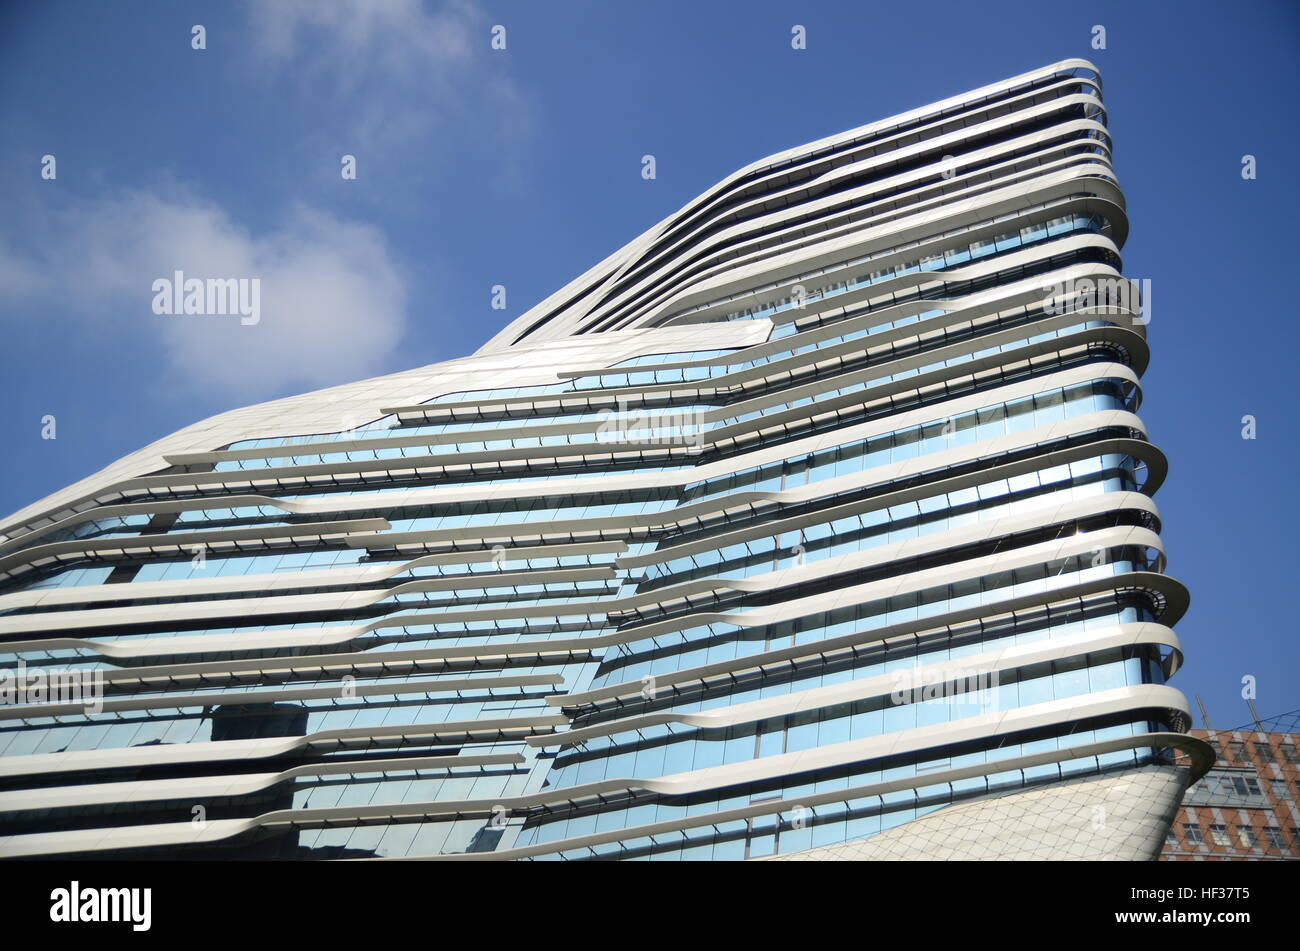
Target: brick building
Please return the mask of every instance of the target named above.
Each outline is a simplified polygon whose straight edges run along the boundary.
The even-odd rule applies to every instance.
[[[1192,734],[1210,742],[1218,754],[1214,768],[1188,790],[1160,855],[1161,861],[1292,860],[1300,858],[1300,731],[1300,710],[1233,730],[1192,730]]]

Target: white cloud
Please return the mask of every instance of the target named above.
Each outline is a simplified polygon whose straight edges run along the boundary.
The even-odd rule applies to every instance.
[[[490,58],[490,21],[475,3],[465,0],[425,3],[413,0],[251,0],[249,25],[256,69],[274,72],[277,80],[297,80],[300,94],[314,103],[327,101],[343,116],[349,138],[359,146],[386,146],[426,136],[439,122],[455,117],[497,125],[503,132],[516,133],[532,124],[525,94]]]
[[[251,7],[254,46],[267,58],[286,61],[302,54],[334,63],[331,71],[338,80],[356,79],[358,73],[372,68],[410,74],[426,69],[457,65],[469,58],[473,29],[483,18],[473,4],[461,1],[446,3],[432,10],[419,0],[336,0],[326,4],[315,0],[256,0]]]
[[[382,235],[376,230],[299,204],[274,228],[257,235],[240,225],[222,207],[175,188],[159,195],[131,192],[74,205],[54,214],[49,235],[26,262],[10,265],[16,274],[41,274],[47,279],[40,284],[16,282],[9,287],[16,296],[34,296],[47,305],[68,307],[89,319],[123,319],[135,331],[142,324],[155,330],[169,359],[169,374],[203,390],[229,392],[248,402],[289,388],[308,389],[355,380],[383,371],[406,326],[407,288]],[[243,325],[237,317],[155,315],[151,310],[154,280],[171,277],[176,270],[195,278],[260,278],[262,314],[257,325]]]
[[[46,279],[40,273],[35,262],[29,254],[20,251],[0,234],[0,303],[12,299],[28,298],[37,294],[48,286]]]
[[[407,284],[381,231],[310,206],[294,205],[274,226],[251,229],[221,206],[180,187],[101,195],[1,223],[14,245],[6,250],[0,233],[0,297],[81,314],[85,318],[143,322],[165,350],[167,378],[246,403],[292,389],[312,389],[388,371],[406,325]],[[517,140],[531,128],[529,96],[509,77],[509,64],[489,49],[491,22],[471,0],[422,3],[417,0],[249,0],[249,50],[259,92],[277,99],[287,123],[300,116],[310,150],[327,149],[329,161],[314,160],[310,166],[339,186],[338,154],[357,153],[363,180],[381,163],[419,162],[421,174],[435,150],[489,146],[493,155],[515,154],[500,144]],[[152,282],[179,269],[191,278],[261,278],[261,321],[246,327],[236,319],[155,316],[151,311]],[[356,192],[364,200],[407,200],[405,192],[378,188]],[[138,323],[124,329],[123,340],[138,334]],[[466,147],[466,136],[485,136]],[[399,142],[411,148],[381,148]]]

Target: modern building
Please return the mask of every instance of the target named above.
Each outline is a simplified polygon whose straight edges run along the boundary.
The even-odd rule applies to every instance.
[[[1187,790],[1181,809],[1170,830],[1160,858],[1167,861],[1300,860],[1300,724],[1300,710],[1276,718],[1229,730],[1192,730],[1192,735],[1210,742],[1217,758],[1213,768]]]
[[[1188,735],[1188,704],[1168,682],[1182,660],[1173,626],[1189,603],[1184,587],[1166,575],[1154,496],[1167,467],[1136,414],[1149,353],[1143,304],[1119,273],[1127,223],[1095,67],[1068,60],[764,159],[738,171],[508,325],[474,356],[226,413],[169,436],[0,522],[0,652],[51,688],[0,704],[0,853],[7,856],[410,857],[517,859],[1155,858],[1190,778],[1212,765],[1208,745]],[[92,697],[55,692],[57,674]]]

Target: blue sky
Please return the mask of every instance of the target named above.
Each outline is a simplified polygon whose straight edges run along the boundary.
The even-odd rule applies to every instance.
[[[1240,678],[1254,676],[1263,715],[1300,707],[1300,649],[1295,618],[1297,405],[1294,223],[1300,215],[1295,89],[1300,88],[1300,5],[1291,3],[945,3],[455,2],[58,2],[0,6],[0,336],[4,387],[0,510],[10,512],[180,427],[228,408],[471,353],[504,324],[733,170],[763,156],[1073,55],[1100,65],[1132,227],[1125,272],[1153,281],[1152,359],[1143,418],[1171,461],[1170,479],[1158,494],[1172,573],[1192,589],[1192,610],[1178,628],[1190,658],[1176,684],[1203,696],[1219,728],[1247,720]],[[190,272],[274,274],[280,293],[255,329],[224,320],[175,321],[151,313],[151,280],[189,262]],[[790,49],[791,25],[807,27],[807,50]],[[357,180],[340,178],[341,155],[357,156]],[[489,308],[492,285],[506,285],[507,310]],[[1241,179],[1242,155],[1256,155],[1258,179]],[[505,25],[507,50],[490,49],[491,27]],[[642,155],[657,157],[657,179],[641,179]],[[1256,416],[1258,438],[1241,439],[1241,418]],[[206,27],[206,50],[191,49],[192,25]],[[56,416],[57,440],[41,439],[43,416]],[[58,178],[41,180],[41,160],[54,154]],[[1106,27],[1106,50],[1089,46],[1096,24]]]

